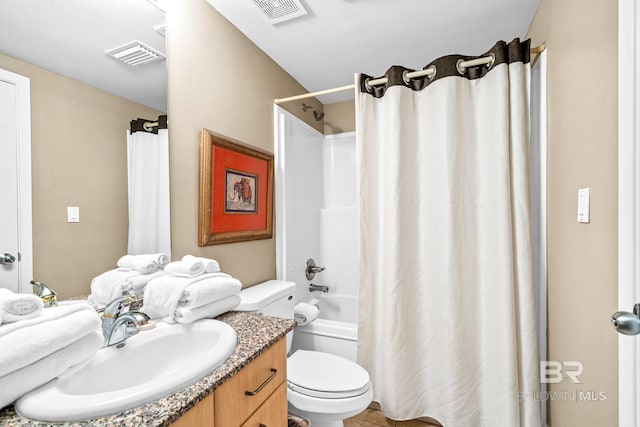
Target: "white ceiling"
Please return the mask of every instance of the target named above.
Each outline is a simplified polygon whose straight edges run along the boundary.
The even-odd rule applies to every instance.
[[[13,57],[160,110],[166,112],[167,84],[166,62],[162,60],[134,67],[119,62],[106,55],[105,51],[135,40],[143,42],[165,54],[165,39],[155,31],[154,27],[165,23],[165,14],[145,0],[0,0],[0,53]]]
[[[509,41],[517,37],[524,38],[541,0],[299,0],[307,10],[307,15],[274,25],[252,0],[206,0],[308,90],[312,92],[352,84],[355,73],[360,72],[379,77],[393,64],[416,69],[421,68],[438,57],[449,54],[481,55],[499,40]],[[352,91],[319,98],[324,104],[353,98]]]
[[[274,26],[252,0],[206,0],[309,91],[316,91],[351,84],[356,71],[378,76],[392,65],[420,68],[438,57],[453,53],[477,55],[489,49],[498,40],[509,41],[518,36],[523,39],[541,0],[300,0],[309,14]],[[167,77],[165,60],[132,68],[110,58],[103,52],[138,39],[165,54],[165,40],[153,28],[164,23],[164,13],[145,0],[0,0],[0,52],[166,112]],[[321,102],[330,103],[352,98],[351,92],[320,97]]]

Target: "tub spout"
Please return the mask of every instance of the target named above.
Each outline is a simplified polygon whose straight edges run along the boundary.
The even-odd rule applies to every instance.
[[[320,291],[324,293],[327,293],[329,290],[328,286],[324,285],[320,285],[310,284],[309,287],[309,291],[312,292],[316,291]]]

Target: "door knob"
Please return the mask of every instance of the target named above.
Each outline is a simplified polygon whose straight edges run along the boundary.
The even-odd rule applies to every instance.
[[[0,264],[12,264],[16,261],[15,256],[14,256],[8,253],[4,253],[4,255],[0,256]]]
[[[620,333],[627,335],[636,335],[640,334],[640,303],[634,305],[633,313],[624,311],[620,311],[613,314],[611,321],[614,328]]]

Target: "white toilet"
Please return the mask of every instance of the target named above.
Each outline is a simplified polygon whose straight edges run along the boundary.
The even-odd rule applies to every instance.
[[[360,366],[352,361],[343,357],[323,352],[299,350],[287,358],[287,397],[291,411],[310,419],[312,427],[344,427],[343,420],[366,410],[373,397],[373,392],[368,373]],[[241,304],[233,310],[261,313],[272,316],[293,319],[295,303],[294,298],[296,284],[292,282],[276,280],[271,280],[246,289],[241,292]],[[287,353],[291,350],[292,332],[286,336]]]

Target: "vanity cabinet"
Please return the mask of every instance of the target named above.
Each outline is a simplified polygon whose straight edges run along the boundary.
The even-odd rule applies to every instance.
[[[286,376],[286,340],[281,338],[278,342],[219,387],[215,392],[214,398],[215,402],[215,425],[220,427],[243,426],[250,418],[254,424],[246,424],[258,426],[262,424],[268,427],[279,427],[287,425]],[[285,388],[285,395],[284,402],[278,398],[279,394],[274,394],[282,384]],[[252,415],[260,415],[258,414],[269,415],[272,421],[270,423],[256,419]]]
[[[286,356],[286,343],[284,337],[234,375],[206,398],[200,402],[170,426],[172,427],[281,427],[287,425]]]
[[[188,411],[181,416],[178,420],[171,424],[171,427],[196,427],[203,426],[214,427],[214,394],[212,393],[205,398]]]

